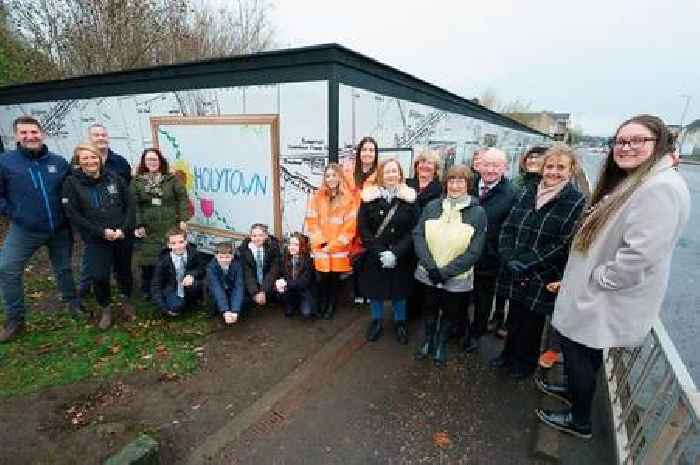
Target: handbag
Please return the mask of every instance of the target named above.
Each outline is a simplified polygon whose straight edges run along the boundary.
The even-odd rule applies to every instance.
[[[351,267],[352,265],[353,272],[358,273],[363,266],[367,253],[366,249],[359,240],[354,245],[354,246],[350,253]],[[378,228],[374,235],[375,240],[381,235],[394,215],[397,209],[399,204],[397,203],[391,207],[386,216]],[[360,238],[357,234],[355,238]]]

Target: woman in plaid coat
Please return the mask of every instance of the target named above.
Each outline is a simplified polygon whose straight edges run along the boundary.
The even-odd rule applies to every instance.
[[[561,279],[566,263],[571,239],[586,199],[569,181],[578,168],[575,152],[568,145],[560,144],[549,148],[543,158],[542,178],[539,182],[526,185],[502,226],[499,242],[499,253],[503,260],[498,279],[497,293],[509,299],[510,303],[507,327],[508,333],[503,352],[489,363],[493,367],[508,367],[512,378],[521,379],[528,377],[535,369],[539,353],[539,344],[546,316],[552,314],[556,295],[546,290],[546,284]]]

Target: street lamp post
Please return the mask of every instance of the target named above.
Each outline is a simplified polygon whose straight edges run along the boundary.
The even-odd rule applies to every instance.
[[[680,96],[685,99],[685,105],[681,117],[679,129],[679,154],[682,155],[683,141],[685,135],[684,133],[683,126],[692,96],[684,94]]]

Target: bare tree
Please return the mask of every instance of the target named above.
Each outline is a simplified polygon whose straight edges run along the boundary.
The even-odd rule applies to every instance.
[[[234,0],[229,8],[216,8],[209,4],[203,4],[194,11],[192,29],[192,35],[197,38],[199,42],[198,51],[202,56],[209,57],[244,54],[270,49],[274,44],[273,40],[274,32],[269,19],[269,11],[271,5],[260,0]]]
[[[494,90],[490,88],[485,89],[478,98],[479,104],[493,111],[500,113],[527,113],[531,111],[532,103],[523,101],[518,99],[507,102],[502,101]]]
[[[269,18],[270,5],[262,0],[237,0],[225,8],[216,9],[205,3],[193,4],[193,0],[5,0],[10,20],[20,39],[31,48],[33,56],[53,64],[58,76],[36,73],[28,78],[34,80],[97,73],[161,64],[258,51],[272,47],[273,30]]]

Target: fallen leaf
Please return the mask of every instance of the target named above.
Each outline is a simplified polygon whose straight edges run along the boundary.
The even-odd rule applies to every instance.
[[[450,442],[449,436],[447,432],[436,432],[433,436],[433,442],[435,446],[442,449],[447,448],[451,445],[451,440]]]

